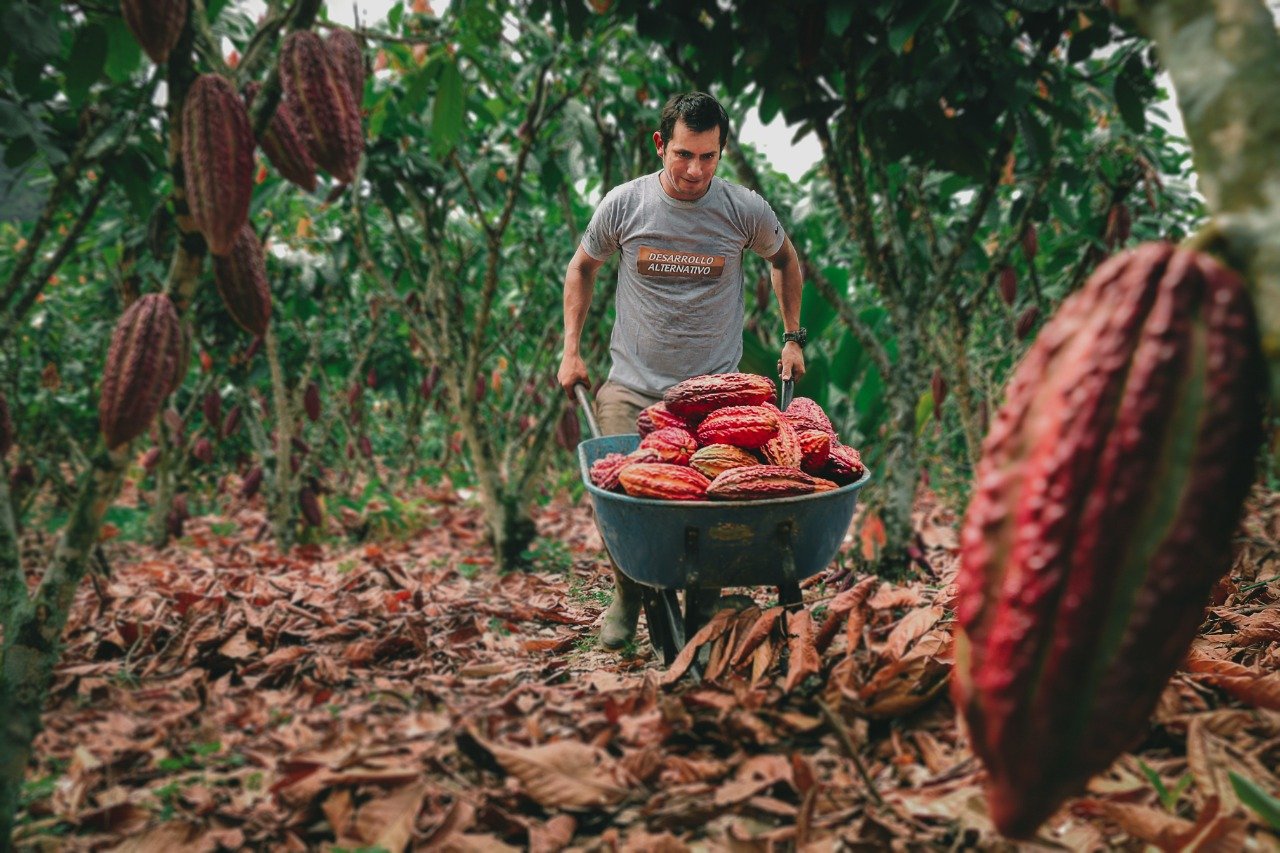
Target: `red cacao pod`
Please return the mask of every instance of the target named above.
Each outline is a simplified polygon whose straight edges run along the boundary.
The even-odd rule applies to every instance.
[[[317,494],[308,487],[303,487],[298,494],[299,509],[304,520],[309,527],[320,527],[323,523],[323,512]]]
[[[240,405],[234,405],[228,412],[226,417],[222,424],[220,433],[220,437],[225,439],[235,434],[239,428],[242,411]]]
[[[291,33],[284,39],[279,58],[279,71],[285,98],[297,119],[314,161],[341,182],[347,185],[353,181],[363,152],[364,143],[359,113],[347,82],[329,61],[324,43],[318,35],[311,31],[299,30]]]
[[[778,434],[781,420],[772,410],[758,406],[731,406],[715,410],[700,422],[696,434],[699,445],[722,443],[750,449],[759,448]]]
[[[122,0],[121,5],[122,16],[127,27],[149,58],[157,65],[164,64],[181,35],[186,22],[188,3],[171,0]]]
[[[365,381],[367,387],[371,389],[376,389],[378,384],[378,376],[375,368],[371,367],[367,370]]]
[[[179,494],[174,496],[169,513],[166,517],[166,527],[170,538],[180,538],[184,532],[185,523],[190,517],[188,502],[186,494]]]
[[[719,500],[755,500],[808,494],[814,491],[814,478],[799,469],[774,465],[757,465],[734,468],[724,471],[714,479],[707,489],[707,497]]]
[[[331,66],[338,73],[349,88],[355,108],[359,111],[364,95],[365,72],[363,50],[359,40],[351,31],[344,29],[332,29],[325,40],[325,46]]]
[[[557,444],[564,449],[571,451],[575,450],[581,439],[581,428],[576,409],[567,406],[563,411],[558,422],[555,432]]]
[[[241,484],[239,495],[242,499],[248,499],[254,496],[260,489],[263,481],[264,473],[262,466],[255,466],[245,477]]]
[[[698,418],[726,406],[754,406],[776,397],[774,382],[766,377],[743,373],[726,373],[696,376],[674,385],[664,393],[663,400],[669,412],[685,419]]]
[[[196,441],[192,447],[192,456],[198,461],[204,464],[208,464],[212,462],[214,457],[214,451],[212,443],[206,438],[202,437]]]
[[[1001,298],[1007,305],[1012,306],[1016,300],[1017,294],[1017,278],[1016,273],[1011,266],[1005,266],[1000,270],[998,282],[999,290]]]
[[[690,458],[698,448],[697,440],[685,428],[673,426],[655,430],[644,437],[640,443],[639,448],[654,450],[661,460],[672,464],[685,465],[689,463]]]
[[[1123,202],[1116,202],[1109,210],[1104,235],[1104,239],[1109,250],[1114,250],[1117,246],[1121,246],[1128,241],[1131,231],[1132,220],[1128,206]]]
[[[797,436],[802,454],[801,469],[810,474],[819,474],[825,469],[830,456],[830,452],[833,445],[833,438],[829,433],[816,429],[797,429]]]
[[[627,495],[670,500],[704,500],[709,482],[700,472],[686,466],[658,462],[654,463],[634,463],[624,466],[619,473],[620,482]]]
[[[316,165],[289,101],[281,96],[267,129],[258,141],[268,160],[285,179],[308,192],[314,192],[317,186]],[[249,107],[260,92],[262,86],[256,82],[246,85],[246,102]]]
[[[439,381],[441,370],[438,365],[433,365],[424,378],[421,386],[420,391],[424,399],[430,399]]]
[[[115,326],[104,370],[99,405],[100,426],[109,449],[126,443],[144,432],[158,412],[170,388],[178,365],[181,329],[177,313],[169,297],[163,294],[147,294],[135,301],[124,313]]]
[[[271,310],[271,295],[267,282],[265,260],[261,243],[250,224],[246,223],[240,230],[230,251],[226,255],[213,257],[216,286],[229,315],[242,329],[255,336],[264,336],[269,325]]]
[[[1261,441],[1265,370],[1250,298],[1243,280],[1207,256],[1165,243],[1149,243],[1108,260],[1059,308],[1017,367],[984,445],[962,531],[957,605],[958,627],[952,695],[967,720],[973,749],[987,767],[990,811],[997,827],[1008,836],[1027,838],[1060,804],[1142,737],[1158,697],[1199,629],[1210,590],[1231,564],[1231,539],[1253,480],[1255,454]]]
[[[357,442],[361,455],[370,460],[373,460],[373,449],[370,440],[367,435],[361,435]]]
[[[1029,264],[1033,263],[1038,253],[1038,236],[1036,227],[1033,223],[1029,223],[1020,238],[1020,242],[1024,258]]]
[[[304,391],[303,406],[306,415],[311,422],[317,422],[321,415],[321,399],[318,385],[314,382],[310,382]]]
[[[797,429],[818,429],[834,437],[835,431],[831,422],[826,413],[816,401],[806,397],[796,397],[791,402],[787,409],[782,415]]]
[[[305,440],[298,436],[292,436],[290,439],[290,446],[299,453],[304,455],[309,453],[311,449],[309,445]]]
[[[657,430],[668,427],[677,427],[689,430],[689,425],[687,421],[671,413],[663,402],[658,402],[642,410],[638,416],[636,424],[638,432],[642,438]]]
[[[614,492],[620,488],[619,477],[621,469],[632,462],[626,455],[619,453],[609,453],[594,462],[591,467],[589,473],[592,483],[602,489]]]
[[[183,109],[182,156],[185,194],[194,223],[205,239],[211,254],[220,255],[230,252],[248,218],[252,190],[254,141],[247,112],[242,101],[229,81],[216,74],[205,74],[198,77],[188,91]]]
[[[141,465],[146,473],[152,473],[160,460],[161,454],[160,448],[153,446],[146,451],[141,460]]]
[[[1015,327],[1015,333],[1018,340],[1022,340],[1029,336],[1034,328],[1040,313],[1038,307],[1034,305],[1030,305],[1021,313],[1017,319]]]
[[[774,417],[779,427],[778,432],[775,436],[764,443],[758,450],[766,464],[791,468],[800,468],[803,458],[803,453],[796,430],[786,418],[780,414]]]
[[[821,473],[830,479],[843,484],[854,482],[863,475],[865,468],[860,458],[860,454],[853,448],[834,442],[831,446],[827,463]]]
[[[759,464],[759,460],[747,450],[729,444],[711,444],[697,449],[690,459],[688,464],[711,480],[724,471],[733,468]]]
[[[930,382],[934,415],[936,420],[941,421],[942,417],[942,406],[945,401],[948,391],[948,386],[939,366],[935,370]]]
[[[221,422],[222,398],[219,392],[211,389],[205,396],[202,402],[202,412],[206,423],[212,434],[216,435],[220,432]]]

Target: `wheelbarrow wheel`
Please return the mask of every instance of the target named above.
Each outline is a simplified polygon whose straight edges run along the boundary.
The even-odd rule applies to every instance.
[[[686,642],[684,621],[680,613],[679,601],[676,591],[672,589],[661,589],[645,586],[643,593],[643,604],[647,622],[650,640],[656,654],[662,658],[665,666],[671,665]]]

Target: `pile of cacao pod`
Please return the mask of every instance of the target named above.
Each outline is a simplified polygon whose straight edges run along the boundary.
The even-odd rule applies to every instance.
[[[1107,260],[1046,324],[1018,367],[986,440],[962,530],[953,697],[967,724],[972,748],[986,766],[988,802],[994,825],[1010,837],[1028,837],[1072,795],[1146,735],[1148,717],[1201,625],[1211,589],[1231,565],[1231,540],[1254,477],[1255,457],[1263,437],[1264,365],[1251,301],[1243,279],[1203,253],[1161,242],[1145,244]]]
[[[796,397],[784,413],[773,404],[775,385],[769,378],[743,372],[696,376],[669,388],[662,401],[643,410],[636,421],[641,445],[630,454],[611,453],[593,463],[590,480],[600,488],[639,497],[673,500],[755,500],[801,495],[830,490],[859,479],[865,470],[857,451],[840,443],[828,415],[810,398]]]

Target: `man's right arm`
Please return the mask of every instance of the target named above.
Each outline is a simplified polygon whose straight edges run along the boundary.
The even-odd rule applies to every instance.
[[[580,343],[581,335],[590,306],[597,272],[604,262],[591,257],[580,244],[568,266],[565,277],[563,299],[564,325],[564,344],[561,364],[556,378],[572,400],[574,384],[590,384],[585,364],[580,355]]]

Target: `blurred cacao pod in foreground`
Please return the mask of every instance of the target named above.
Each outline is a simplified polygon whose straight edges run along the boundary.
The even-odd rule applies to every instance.
[[[220,75],[204,74],[197,78],[188,91],[183,109],[182,142],[182,161],[186,199],[195,225],[203,235],[212,254],[221,255],[231,251],[241,229],[247,221],[252,190],[254,141],[246,108],[231,83]]]
[[[1256,452],[1261,442],[1265,375],[1251,302],[1242,279],[1206,255],[1153,242],[1108,260],[1043,328],[1009,382],[1007,398],[986,439],[962,530],[953,697],[968,723],[973,749],[987,767],[990,814],[1001,833],[1026,838],[1071,795],[1142,737],[1155,703],[1200,627],[1210,589],[1230,566],[1232,537],[1253,478]]]
[[[104,370],[99,407],[100,425],[109,450],[126,443],[144,432],[158,412],[171,386],[180,358],[180,324],[176,310],[167,295],[154,293],[142,296],[122,314],[114,329]]]
[[[165,63],[171,51],[180,37],[186,21],[188,3],[169,0],[122,0],[121,5],[122,16],[127,27],[151,60],[158,65]]]

